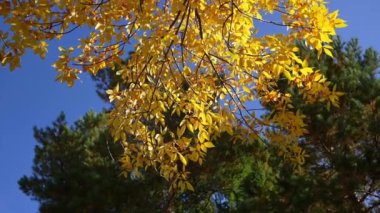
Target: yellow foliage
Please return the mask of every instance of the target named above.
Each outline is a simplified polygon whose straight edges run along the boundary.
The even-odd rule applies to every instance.
[[[107,92],[116,107],[109,113],[109,123],[114,139],[124,144],[125,154],[121,160],[126,170],[138,173],[138,169],[150,166],[155,168],[176,187],[185,190],[193,190],[192,185],[187,182],[189,160],[202,164],[208,149],[214,147],[213,140],[222,132],[232,133],[237,126],[246,130],[236,137],[256,139],[265,131],[265,127],[274,124],[286,130],[286,134],[272,140],[290,147],[283,149],[298,163],[304,162],[303,153],[297,147],[296,138],[306,133],[302,112],[292,112],[291,95],[276,89],[277,82],[285,76],[292,86],[298,87],[306,102],[324,101],[337,107],[340,93],[329,89],[329,84],[320,73],[307,65],[307,61],[298,57],[295,41],[302,40],[320,54],[332,55],[330,43],[336,27],[345,27],[344,21],[338,18],[338,12],[329,13],[324,0],[242,0],[220,1],[192,0],[143,0],[30,0],[2,0],[0,4],[0,18],[9,28],[9,33],[0,31],[1,44],[0,57],[2,66],[9,65],[12,70],[20,65],[20,58],[28,48],[43,58],[47,51],[47,41],[57,39],[79,28],[89,28],[89,33],[79,40],[79,44],[73,48],[60,48],[61,54],[54,66],[59,73],[57,79],[72,85],[82,71],[94,74],[106,67],[113,67],[124,57],[126,48],[133,48],[134,52],[126,65],[116,72],[123,78],[123,87],[111,88]],[[271,104],[275,107],[272,118],[259,119],[249,107],[251,102],[257,100],[263,105]],[[287,28],[287,33],[258,36],[259,30],[255,25],[260,22],[265,23],[269,26]],[[279,20],[267,20],[267,14],[278,13]]]

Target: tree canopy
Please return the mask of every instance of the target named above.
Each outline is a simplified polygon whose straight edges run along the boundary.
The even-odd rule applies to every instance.
[[[188,178],[196,192],[170,192],[162,177],[153,169],[139,170],[142,176],[136,177],[134,172],[125,179],[120,178],[121,166],[114,160],[123,154],[120,144],[107,141],[112,138],[107,132],[105,114],[96,115],[89,113],[72,127],[68,127],[62,116],[49,128],[35,130],[35,135],[40,144],[36,149],[36,153],[32,177],[22,177],[19,183],[23,191],[41,202],[41,212],[57,209],[70,211],[91,210],[99,210],[109,212],[119,212],[125,210],[136,212],[168,211],[209,212],[216,208],[221,212],[275,212],[280,210],[286,212],[368,212],[378,210],[380,205],[379,161],[380,163],[379,136],[380,80],[376,77],[380,61],[377,52],[370,48],[362,51],[356,39],[343,43],[338,37],[333,43],[334,58],[327,56],[318,56],[318,52],[298,43],[300,57],[307,58],[310,66],[317,69],[336,86],[337,90],[344,92],[339,108],[326,107],[323,103],[305,103],[296,87],[290,84],[286,78],[278,81],[279,89],[291,93],[294,108],[303,112],[308,134],[298,137],[300,147],[309,155],[300,169],[296,168],[278,153],[283,151],[281,146],[266,139],[249,141],[245,139],[239,140],[225,132],[211,142],[219,144],[209,151],[202,165],[193,164],[187,165]],[[108,85],[116,85],[121,79],[109,68],[96,77],[98,92],[103,99]],[[268,104],[264,117],[273,116],[272,106]],[[181,117],[174,114],[164,119],[175,121]],[[270,131],[274,134],[281,134],[280,130],[273,126]],[[151,198],[148,202],[140,203],[147,197]]]
[[[59,71],[57,79],[72,85],[81,72],[95,73],[104,68],[116,68],[128,48],[132,48],[134,52],[126,64],[119,67],[114,71],[122,78],[121,82],[107,92],[115,106],[109,114],[108,121],[113,138],[123,144],[124,150],[122,158],[124,172],[131,171],[138,175],[140,168],[152,167],[168,180],[172,187],[184,190],[193,188],[187,180],[189,162],[203,164],[208,149],[217,145],[211,142],[226,131],[238,140],[246,138],[253,140],[264,137],[282,147],[282,155],[296,164],[303,164],[305,155],[298,143],[298,138],[307,133],[303,111],[294,109],[292,94],[279,88],[278,82],[285,77],[290,85],[296,87],[301,99],[307,103],[321,102],[326,105],[338,106],[338,97],[342,95],[319,71],[310,66],[305,58],[299,57],[296,41],[301,40],[310,48],[316,49],[319,57],[324,54],[332,56],[331,36],[335,35],[335,28],[346,26],[344,21],[338,18],[338,11],[329,13],[324,0],[238,0],[224,1],[186,0],[182,1],[166,0],[113,1],[101,0],[24,1],[7,0],[0,2],[0,16],[7,29],[0,31],[1,44],[0,53],[2,65],[14,69],[20,65],[20,58],[28,48],[43,58],[47,51],[48,41],[59,38],[81,28],[88,35],[79,39],[79,43],[59,48],[61,54],[53,66]],[[259,101],[264,106],[271,105],[272,116],[260,118],[251,106]],[[260,35],[262,31],[256,26],[259,22],[284,29],[284,33]],[[269,130],[272,125],[280,129],[281,134]],[[174,115],[178,116],[173,121],[167,118]]]

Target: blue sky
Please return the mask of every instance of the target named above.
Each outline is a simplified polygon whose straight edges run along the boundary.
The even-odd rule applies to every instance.
[[[0,169],[1,173],[0,180],[0,213],[21,213],[38,212],[38,203],[31,200],[18,189],[17,180],[23,175],[31,174],[32,159],[34,154],[33,150],[36,143],[33,137],[32,126],[43,127],[51,124],[61,111],[65,112],[69,122],[75,121],[90,109],[99,111],[106,105],[96,95],[93,83],[88,76],[82,75],[80,80],[70,89],[65,85],[54,81],[56,74],[51,65],[57,56],[57,45],[64,45],[73,41],[80,36],[80,31],[61,41],[53,43],[44,62],[38,57],[28,53],[22,60],[22,67],[11,73],[8,69],[0,68]],[[338,31],[345,41],[353,37],[358,37],[363,48],[372,47],[380,51],[380,27],[379,23],[380,17],[378,10],[380,6],[380,1],[374,0],[333,0],[329,7],[333,10],[339,9],[341,17],[346,20],[349,26]]]

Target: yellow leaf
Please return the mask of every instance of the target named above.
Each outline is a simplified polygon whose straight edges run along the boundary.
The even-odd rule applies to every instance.
[[[201,150],[206,153],[207,151],[207,147],[203,144],[201,144],[200,147]]]
[[[243,90],[248,93],[250,93],[251,92],[249,88],[245,86],[243,86]]]
[[[198,138],[201,143],[207,140],[209,140],[209,134],[205,131],[199,131],[198,136]]]
[[[188,182],[186,182],[186,188],[191,191],[194,191],[194,189],[192,185]]]
[[[197,162],[199,157],[199,154],[197,152],[193,152],[189,157],[189,159],[195,162]]]
[[[292,76],[291,76],[290,72],[286,70],[283,72],[286,78],[290,80],[294,80],[296,78]]]
[[[205,145],[204,146],[207,148],[211,148],[215,147],[213,143],[211,142],[207,142],[203,144]]]
[[[306,58],[304,61],[303,59],[302,66],[303,68],[307,68],[308,66],[308,61]]]
[[[325,48],[324,49],[324,53],[330,57],[333,58],[333,54],[332,53],[329,49]]]
[[[344,20],[340,19],[336,19],[335,22],[335,27],[338,28],[344,28],[348,26]]]
[[[183,164],[185,167],[187,165],[187,161],[185,157],[180,153],[178,153],[179,158],[180,160]]]
[[[178,138],[181,138],[184,133],[186,129],[186,127],[187,126],[183,125],[179,128],[177,128],[177,134]]]
[[[194,133],[194,129],[193,125],[189,122],[186,123],[187,128],[190,132]]]
[[[272,79],[272,77],[269,73],[268,75],[268,72],[264,71],[262,72],[267,79]]]

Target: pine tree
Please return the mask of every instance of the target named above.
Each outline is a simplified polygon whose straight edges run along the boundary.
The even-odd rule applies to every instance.
[[[267,211],[277,211],[281,209],[287,212],[368,212],[375,209],[379,209],[380,201],[380,127],[380,81],[377,75],[380,62],[377,52],[370,48],[362,52],[357,39],[353,39],[347,43],[342,42],[339,38],[335,38],[333,47],[335,58],[325,57],[318,57],[317,53],[311,50],[303,44],[299,44],[302,56],[308,59],[309,66],[319,69],[334,86],[334,90],[344,92],[339,108],[327,107],[321,104],[313,104],[303,101],[297,89],[293,87],[285,80],[279,83],[284,91],[288,91],[293,95],[294,111],[300,111],[304,114],[307,125],[308,134],[298,139],[308,156],[301,172],[297,174],[285,165],[271,164],[279,172],[275,182],[276,189],[271,193],[265,193],[266,199],[260,199],[260,191],[252,192],[249,187],[244,187],[245,194],[249,197],[242,205],[246,209],[253,209],[259,206]]]
[[[163,193],[165,186],[159,176],[146,173],[143,180],[121,177],[121,169],[117,159],[123,151],[121,145],[113,142],[105,125],[105,113],[98,114],[90,112],[70,127],[66,122],[63,112],[52,125],[54,126],[41,129],[34,128],[34,133],[38,144],[35,148],[35,155],[32,175],[23,177],[18,181],[22,191],[40,203],[40,212],[123,212],[127,210],[134,212],[151,212],[159,209],[162,202]]]

